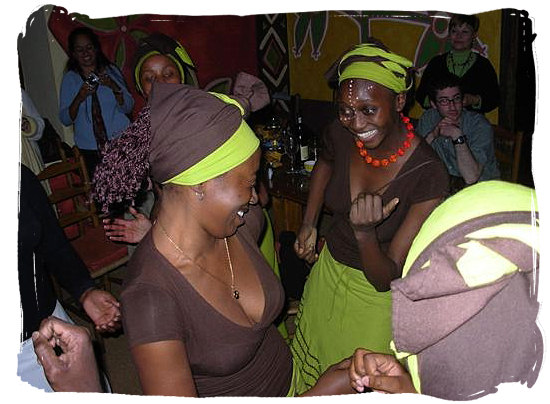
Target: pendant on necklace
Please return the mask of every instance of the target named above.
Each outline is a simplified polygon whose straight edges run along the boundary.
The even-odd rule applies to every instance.
[[[233,295],[234,299],[238,300],[239,298],[239,294],[238,290],[233,290]]]

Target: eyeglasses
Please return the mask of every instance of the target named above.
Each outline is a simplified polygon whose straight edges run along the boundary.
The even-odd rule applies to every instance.
[[[455,104],[463,102],[462,101],[462,96],[463,95],[459,94],[452,98],[444,98],[446,97],[440,98],[436,101],[437,103],[438,104],[442,106],[447,106],[451,103]]]

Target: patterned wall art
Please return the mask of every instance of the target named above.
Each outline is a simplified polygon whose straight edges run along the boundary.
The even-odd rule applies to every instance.
[[[287,32],[287,18],[286,14],[266,14],[257,16],[257,32],[259,76],[266,84],[270,90],[270,93],[274,96],[273,103],[283,110],[288,112],[290,107],[289,104],[289,58]]]

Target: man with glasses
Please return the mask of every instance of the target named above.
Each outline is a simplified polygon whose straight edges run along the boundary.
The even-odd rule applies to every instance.
[[[415,132],[424,138],[434,149],[445,164],[451,177],[451,189],[453,193],[466,186],[481,181],[500,178],[500,174],[495,156],[493,141],[493,131],[491,125],[482,114],[463,109],[463,96],[457,75],[447,74],[434,79],[429,87],[428,94],[432,108],[426,110],[420,118]]]

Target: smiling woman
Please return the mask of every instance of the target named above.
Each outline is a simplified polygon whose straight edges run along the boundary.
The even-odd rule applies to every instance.
[[[283,288],[257,245],[262,232],[264,218],[255,189],[256,174],[260,161],[259,140],[243,118],[246,111],[236,99],[221,94],[209,93],[187,85],[154,83],[148,105],[116,143],[106,150],[107,155],[98,169],[95,179],[95,198],[104,205],[133,197],[147,174],[163,188],[156,220],[132,256],[121,295],[124,326],[144,394],[192,396],[282,396],[295,394],[291,350],[273,323],[281,312],[285,301]],[[327,379],[308,391],[309,395],[352,393],[345,363],[327,372]]]
[[[416,99],[423,108],[429,108],[430,104],[428,96],[429,87],[433,81],[444,75],[451,73],[459,77],[464,97],[464,108],[482,113],[490,112],[498,106],[500,97],[497,75],[490,61],[471,49],[477,37],[479,25],[479,19],[474,15],[467,15],[455,14],[449,22],[449,40],[451,48],[448,52],[435,56],[428,64],[423,74],[416,93]]]
[[[127,88],[122,74],[118,68],[108,60],[101,50],[101,46],[98,36],[90,29],[86,27],[80,27],[72,31],[68,39],[68,48],[69,58],[66,71],[63,77],[60,93],[59,118],[65,126],[74,125],[74,141],[84,156],[90,177],[92,177],[103,148],[108,142],[115,138],[127,127],[130,122],[127,116],[132,110],[134,101]]]
[[[297,370],[305,381],[304,390],[313,385],[328,365],[344,358],[354,346],[361,346],[377,352],[390,352],[391,326],[391,306],[390,281],[400,277],[403,264],[412,241],[425,219],[448,192],[448,178],[445,167],[427,144],[415,135],[409,119],[402,114],[410,81],[408,60],[391,52],[379,43],[366,43],[355,46],[337,62],[339,87],[337,96],[338,118],[328,126],[323,139],[324,148],[312,172],[309,195],[303,222],[295,246],[298,255],[311,262],[317,260],[306,283],[297,319],[297,327],[292,347]],[[326,244],[318,257],[315,250],[317,221],[323,202],[334,214],[326,236]]]

